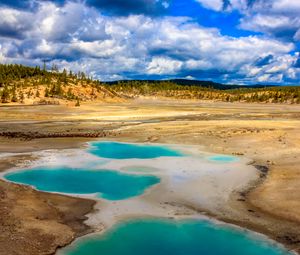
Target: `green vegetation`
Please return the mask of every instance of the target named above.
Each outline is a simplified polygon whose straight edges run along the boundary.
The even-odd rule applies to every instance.
[[[80,106],[80,102],[78,98],[77,98],[76,102],[75,107],[79,107]]]
[[[229,102],[250,102],[273,103],[281,103],[300,104],[300,86],[278,86],[274,87],[268,86],[269,87],[256,86],[252,87],[238,86],[234,89],[235,85],[223,85],[227,88],[230,87],[230,89],[220,89],[220,84],[203,82],[204,86],[196,85],[192,85],[192,81],[189,81],[187,85],[179,85],[176,80],[171,81],[122,81],[114,83],[107,83],[106,85],[112,90],[125,97],[151,96],[154,97],[166,97],[182,99],[190,99],[209,100]],[[217,86],[217,89],[211,86]],[[179,83],[183,83],[181,79]]]
[[[78,102],[82,100],[89,100],[89,97],[84,96],[89,93],[94,95],[92,96],[95,98],[101,94],[108,92],[102,88],[101,90],[100,81],[94,81],[88,77],[85,73],[81,72],[77,74],[71,72],[67,73],[66,69],[59,73],[57,66],[53,66],[50,71],[46,71],[45,66],[43,70],[38,67],[29,67],[15,64],[7,65],[0,64],[0,103],[18,102],[21,103],[27,100],[34,100],[39,99],[43,102],[45,102],[44,98],[60,100],[60,99],[74,101]],[[80,89],[84,87],[86,91]],[[94,93],[95,90],[99,93]]]
[[[16,102],[17,103],[30,102],[39,100],[43,103],[53,100],[64,100],[73,101],[79,107],[81,101],[91,101],[99,99],[104,100],[110,98],[124,98],[129,99],[142,96],[183,99],[208,100],[230,102],[249,102],[272,103],[300,104],[300,86],[289,86],[265,87],[257,85],[251,87],[232,85],[224,85],[208,81],[173,80],[167,81],[124,81],[105,83],[90,78],[83,72],[74,73],[66,70],[59,72],[57,66],[52,66],[51,71],[47,71],[45,67],[42,71],[39,67],[29,67],[15,64],[9,65],[0,64],[0,103]]]

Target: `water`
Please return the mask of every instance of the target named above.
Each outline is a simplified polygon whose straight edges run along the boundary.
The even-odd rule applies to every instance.
[[[118,224],[103,235],[95,235],[80,239],[59,253],[61,255],[142,255],[219,255],[292,255],[285,250],[266,240],[261,240],[261,238],[248,232],[234,229],[229,227],[219,226],[211,222],[203,220],[186,220],[182,221],[151,219],[145,220],[136,220]]]
[[[248,232],[217,225],[209,221],[199,220],[186,220],[180,221],[156,219],[140,219],[120,223],[102,235],[94,235],[82,238],[58,254],[69,255],[154,255],[264,255],[288,255],[289,253],[270,242],[254,236]],[[176,157],[185,156],[179,152],[164,146],[139,145],[111,142],[95,142],[86,150],[100,158],[86,162],[82,168],[58,167],[43,167],[27,170],[23,170],[9,173],[4,176],[7,180],[33,186],[39,190],[72,194],[90,194],[110,200],[122,200],[143,194],[150,187],[160,182],[159,178],[152,175],[158,170],[148,166],[144,166],[140,160],[136,165],[122,167],[127,173],[108,169],[95,169],[101,161],[104,165],[117,159],[147,159],[167,156]],[[222,155],[217,155],[206,158],[217,163],[226,163],[238,161],[238,157]],[[104,163],[102,158],[106,158]]]
[[[214,155],[216,156],[212,156],[208,158],[209,160],[222,163],[226,163],[238,161],[238,158],[234,156],[226,155]]]
[[[97,170],[75,169],[62,167],[60,168],[44,168],[20,171],[9,173],[4,176],[7,180],[19,183],[33,186],[37,189],[42,191],[55,192],[74,194],[91,194],[98,193],[98,196],[110,200],[120,200],[125,199],[143,194],[145,190],[155,184],[159,183],[160,179],[157,177],[149,175],[145,175],[125,174],[117,171],[109,170]]]
[[[146,189],[159,182],[159,178],[151,175],[147,175],[147,169],[141,167],[135,171],[140,173],[139,175],[131,173],[124,173],[108,169],[97,170],[90,170],[97,165],[99,166],[100,158],[107,158],[107,162],[101,162],[104,164],[108,163],[112,159],[144,159],[155,158],[165,156],[169,156],[178,157],[183,155],[179,152],[164,146],[141,145],[113,142],[93,142],[87,151],[99,157],[99,160],[85,163],[85,169],[74,169],[66,167],[48,168],[47,167],[10,173],[4,176],[7,180],[19,183],[33,186],[39,190],[51,192],[56,192],[74,194],[93,194],[97,193],[99,197],[111,200],[120,200],[125,199],[143,194]]]
[[[126,143],[110,142],[90,142],[91,147],[88,151],[93,154],[100,157],[114,159],[131,159],[135,158],[140,159],[145,159],[162,157],[164,156],[173,157],[184,156],[180,152],[171,149],[165,146],[145,145],[130,144]]]

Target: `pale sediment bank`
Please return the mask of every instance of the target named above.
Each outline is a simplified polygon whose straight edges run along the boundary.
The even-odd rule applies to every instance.
[[[88,218],[85,215],[93,210],[95,202],[94,200],[76,198],[53,194],[38,192],[26,186],[13,184],[0,180],[0,226],[1,230],[0,239],[0,255],[18,254],[35,255],[46,255],[54,254],[59,247],[62,247],[72,242],[75,238],[86,234],[92,231],[90,227],[83,222]]]

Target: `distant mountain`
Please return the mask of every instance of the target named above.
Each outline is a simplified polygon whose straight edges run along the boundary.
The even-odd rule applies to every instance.
[[[160,84],[166,82],[170,82],[177,85],[186,86],[198,86],[216,89],[221,90],[226,90],[242,88],[258,88],[275,87],[275,85],[261,85],[257,84],[251,85],[242,85],[226,84],[218,83],[211,81],[200,80],[180,79],[172,79],[168,80],[124,80],[108,82],[101,82],[110,85],[114,85],[120,83],[127,84],[135,82],[142,82],[152,84]]]
[[[242,88],[260,88],[271,87],[275,87],[275,85],[262,85],[258,84],[250,85],[244,85],[226,84],[218,83],[211,81],[196,80],[180,79],[172,79],[174,80],[170,80],[170,81],[179,85],[186,85],[193,86],[198,85],[196,86],[210,87],[215,89],[224,90]]]

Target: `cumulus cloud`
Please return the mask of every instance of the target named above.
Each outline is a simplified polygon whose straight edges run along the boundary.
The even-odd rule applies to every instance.
[[[147,74],[162,75],[173,75],[178,73],[178,72],[181,68],[183,64],[182,62],[177,60],[171,59],[164,57],[153,57],[151,61],[148,65],[147,70]]]
[[[300,78],[300,71],[298,67],[299,55],[289,53],[295,49],[294,44],[261,36],[253,36],[236,38],[222,35],[217,28],[206,28],[201,26],[188,17],[173,17],[167,16],[161,17],[146,15],[110,16],[105,15],[94,8],[81,2],[67,2],[61,6],[51,2],[45,1],[36,8],[30,12],[19,9],[4,7],[0,8],[6,18],[0,21],[0,60],[6,62],[17,62],[27,64],[41,64],[41,60],[45,58],[52,60],[49,64],[55,63],[61,68],[66,68],[75,71],[83,70],[102,80],[109,80],[131,78],[152,78],[191,77],[199,79],[207,79],[211,78],[224,82],[247,82],[251,83],[260,82],[292,82]],[[15,33],[1,32],[6,26],[15,29]]]
[[[223,8],[223,0],[196,0],[200,3],[205,7],[216,11],[221,11]]]
[[[267,0],[269,1],[261,0],[215,0],[211,1],[205,0],[196,0],[199,2],[205,7],[217,11],[231,11],[238,10],[243,16],[240,21],[240,28],[251,31],[260,32],[285,40],[291,40],[300,41],[300,1],[290,0]]]
[[[295,17],[288,15],[273,13],[261,14],[259,13],[252,16],[249,15],[241,19],[240,27],[243,29],[259,32],[262,32],[270,36],[282,39],[286,41],[299,41],[300,25],[300,17]]]
[[[32,29],[32,25],[31,20],[33,17],[31,13],[27,12],[22,12],[12,9],[7,8],[3,8],[1,9],[0,10],[0,36],[4,37],[19,38],[19,39],[23,37],[26,32],[27,31],[31,29]]]

